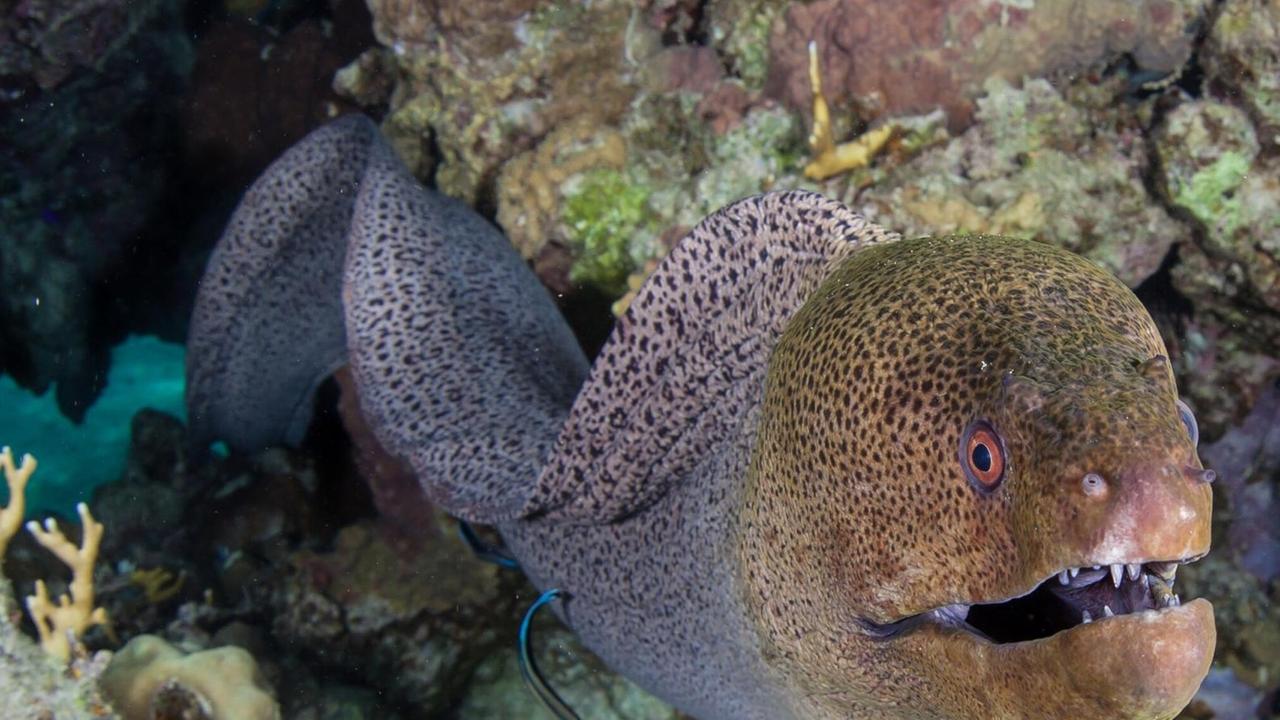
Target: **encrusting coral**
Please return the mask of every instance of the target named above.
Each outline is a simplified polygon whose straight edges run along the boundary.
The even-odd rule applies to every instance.
[[[34,521],[28,523],[27,527],[37,541],[72,569],[73,577],[67,592],[60,596],[56,604],[51,602],[44,580],[36,580],[35,595],[27,596],[27,606],[38,632],[42,648],[50,655],[63,661],[70,660],[72,638],[77,639],[92,625],[107,625],[108,620],[105,608],[94,608],[93,570],[104,529],[103,525],[95,521],[84,502],[76,506],[82,522],[83,540],[79,547],[67,539],[52,518],[47,519],[43,528]]]
[[[192,717],[213,720],[279,720],[281,712],[252,655],[240,647],[223,647],[185,654],[161,638],[150,635],[141,635],[134,638],[116,654],[102,678],[103,690],[118,711],[128,720],[164,717]],[[162,715],[161,708],[174,713]]]

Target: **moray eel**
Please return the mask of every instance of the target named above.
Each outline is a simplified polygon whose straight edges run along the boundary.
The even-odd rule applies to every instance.
[[[1207,601],[1181,601],[1173,591],[1177,566],[1209,551],[1212,474],[1197,459],[1194,417],[1179,399],[1162,340],[1136,296],[1109,274],[1067,251],[1034,241],[976,236],[903,240],[812,192],[781,192],[739,201],[706,218],[671,252],[639,292],[590,367],[549,297],[498,231],[464,206],[419,186],[368,120],[349,116],[318,130],[286,154],[248,191],[210,262],[191,325],[188,398],[193,443],[222,439],[241,451],[299,439],[316,385],[338,365],[350,364],[363,412],[386,448],[410,461],[428,497],[462,520],[495,525],[535,586],[563,590],[555,610],[585,643],[620,673],[697,718],[1171,718],[1189,701],[1208,669],[1216,637]]]

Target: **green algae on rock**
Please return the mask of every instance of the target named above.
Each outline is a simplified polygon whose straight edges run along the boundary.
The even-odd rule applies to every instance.
[[[1173,270],[1175,286],[1203,309],[1217,316],[1223,324],[1251,339],[1250,344],[1261,350],[1280,341],[1280,212],[1276,212],[1276,199],[1280,194],[1280,162],[1262,152],[1254,128],[1246,113],[1234,106],[1211,100],[1184,103],[1168,113],[1155,141],[1160,163],[1159,182],[1170,203],[1186,212],[1202,229],[1196,246],[1183,249],[1182,262]]]
[[[652,218],[646,206],[651,192],[645,185],[632,181],[617,170],[598,169],[579,177],[578,182],[565,188],[566,194],[562,211],[562,222],[568,229],[578,260],[572,267],[570,278],[575,282],[589,283],[615,295],[621,293],[627,276],[636,267],[636,258],[632,255],[631,243],[642,231],[652,226]]]
[[[1215,101],[1205,100],[1181,104],[1167,115],[1161,128],[1157,149],[1161,164],[1163,187],[1170,201],[1188,212],[1206,228],[1208,238],[1218,251],[1228,251],[1231,238],[1245,225],[1253,225],[1245,215],[1241,190],[1259,153],[1259,145],[1253,127],[1245,113],[1234,106]]]
[[[754,107],[722,133],[706,120],[696,94],[677,91],[637,95],[626,120],[617,128],[580,121],[563,126],[508,163],[497,180],[498,222],[524,257],[533,260],[545,284],[564,292],[576,284],[591,284],[613,298],[623,293],[628,274],[666,253],[671,229],[690,228],[713,209],[780,184],[791,187],[813,187],[798,174],[802,136],[797,116],[777,106]],[[544,253],[557,248],[567,249],[566,272],[544,263]]]

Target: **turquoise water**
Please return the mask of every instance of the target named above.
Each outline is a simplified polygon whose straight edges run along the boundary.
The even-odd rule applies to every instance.
[[[36,457],[40,465],[27,491],[27,517],[42,517],[51,513],[74,517],[75,503],[88,500],[96,486],[119,479],[128,451],[131,417],[145,406],[183,417],[184,347],[145,336],[132,336],[114,349],[106,388],[86,414],[83,424],[75,425],[59,412],[52,390],[39,397],[17,386],[8,375],[0,376],[0,405],[5,415],[5,434],[0,443],[11,447],[16,457],[28,452]],[[8,503],[8,490],[0,482],[0,504]]]

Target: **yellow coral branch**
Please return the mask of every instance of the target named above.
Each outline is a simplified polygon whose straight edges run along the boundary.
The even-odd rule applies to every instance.
[[[3,470],[9,493],[9,504],[0,511],[0,566],[2,566],[8,543],[20,528],[25,510],[25,486],[37,467],[37,461],[29,454],[23,455],[21,466],[15,466],[11,449],[6,446],[0,452],[0,466]]]
[[[892,136],[894,128],[890,124],[867,132],[852,141],[835,145],[829,108],[823,92],[820,69],[816,43],[811,41],[809,45],[809,73],[813,97],[813,117],[812,128],[809,138],[809,145],[814,158],[804,169],[805,176],[813,180],[822,180],[842,172],[867,166],[884,147]]]
[[[159,604],[168,600],[177,595],[185,582],[185,570],[175,576],[171,571],[161,567],[150,569],[136,569],[130,575],[130,582],[142,588],[149,604]]]
[[[27,597],[27,606],[38,632],[42,648],[49,654],[65,662],[70,659],[71,645],[92,625],[106,625],[108,621],[105,609],[94,607],[93,570],[104,529],[103,525],[95,521],[84,502],[76,506],[81,519],[83,538],[79,547],[67,539],[52,518],[47,519],[43,528],[34,521],[27,524],[28,529],[39,543],[50,551],[71,568],[73,575],[68,594],[60,595],[57,604],[51,602],[44,581],[36,581],[35,595]]]

